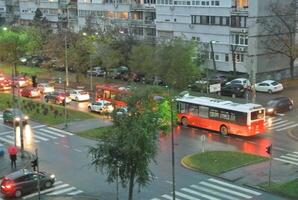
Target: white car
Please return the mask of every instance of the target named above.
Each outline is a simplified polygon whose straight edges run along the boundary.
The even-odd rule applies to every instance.
[[[39,83],[37,86],[41,92],[42,93],[50,93],[55,91],[54,86],[53,86],[48,83]]]
[[[282,84],[277,82],[273,80],[267,80],[260,82],[255,85],[255,90],[259,92],[267,92],[271,94],[271,93],[278,92],[283,90],[283,86]]]
[[[88,92],[85,91],[80,89],[75,89],[77,90],[71,90],[69,91],[69,95],[72,100],[79,101],[86,101],[90,100],[90,96]]]
[[[90,112],[95,111],[93,112],[97,112],[101,114],[102,113],[112,113],[114,111],[114,107],[111,102],[104,100],[100,100],[89,104],[88,107],[88,111]]]
[[[234,84],[238,84],[242,85],[245,89],[249,89],[251,86],[251,84],[249,80],[244,78],[236,78],[238,79],[234,79],[231,81],[226,83],[226,85]]]

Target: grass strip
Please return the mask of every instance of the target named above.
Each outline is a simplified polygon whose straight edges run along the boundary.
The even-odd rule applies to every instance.
[[[64,106],[49,104],[42,102],[33,101],[30,99],[21,97],[20,100],[21,109],[24,113],[28,115],[30,119],[44,124],[51,125],[56,125],[60,124],[65,123],[65,119]],[[69,109],[65,109],[67,110],[67,122],[86,120],[87,119],[94,118],[91,114],[73,110]],[[7,108],[11,108],[12,106],[12,95],[10,94],[5,94],[1,93],[0,102],[0,110],[3,110]]]
[[[103,127],[87,130],[82,132],[76,133],[78,135],[82,137],[84,137],[90,139],[100,139],[104,137],[112,131],[114,127],[112,126],[105,126],[107,127]]]
[[[197,153],[184,157],[182,160],[183,164],[192,169],[202,171],[210,174],[217,175],[221,174],[227,171],[238,168],[243,166],[260,162],[267,160],[268,160],[268,158],[259,156],[257,155],[249,154],[241,152],[227,151],[215,151],[211,152]]]
[[[298,178],[296,179],[288,182],[282,183],[275,183],[270,186],[270,187],[267,185],[262,185],[260,186],[264,188],[268,191],[285,197],[288,199],[298,200]]]

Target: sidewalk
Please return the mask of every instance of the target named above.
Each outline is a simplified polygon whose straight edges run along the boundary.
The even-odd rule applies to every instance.
[[[21,158],[21,154],[19,152],[18,154],[16,164],[17,169],[13,169],[12,171],[10,164],[10,159],[8,154],[6,150],[7,147],[3,147],[5,148],[5,152],[3,156],[0,156],[0,180],[4,176],[8,174],[23,168],[31,168],[31,162],[30,164],[31,158],[31,154],[27,152],[24,152],[24,158]]]

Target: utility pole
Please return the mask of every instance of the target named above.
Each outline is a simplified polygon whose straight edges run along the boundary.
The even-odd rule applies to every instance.
[[[37,167],[36,165],[37,169],[37,173],[38,177],[37,182],[38,198],[38,200],[40,200],[40,183],[39,168],[39,164],[38,153],[38,149],[35,149],[35,154],[37,161]]]
[[[213,61],[213,64],[214,72],[218,71],[217,70],[216,64],[214,51],[213,44],[215,41],[210,41],[211,52],[211,56]]]
[[[65,123],[64,127],[65,129],[68,128],[67,117],[68,119],[67,115],[68,115],[66,107],[67,88],[69,85],[68,68],[68,46],[67,37],[67,33],[69,30],[69,17],[68,4],[66,9],[67,11],[67,18],[65,36],[65,67],[65,78],[64,91],[65,95],[64,102],[64,117]]]

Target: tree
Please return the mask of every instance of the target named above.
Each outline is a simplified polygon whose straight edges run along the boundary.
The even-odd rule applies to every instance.
[[[156,66],[158,71],[158,75],[170,86],[175,88],[180,89],[186,88],[189,83],[199,72],[198,62],[197,45],[195,42],[182,40],[181,38],[178,38],[162,44],[158,46],[157,53],[157,59]]]
[[[109,183],[117,181],[119,176],[123,187],[128,186],[129,190],[128,196],[128,200],[133,200],[133,190],[136,183],[143,187],[150,182],[151,173],[149,167],[149,165],[154,159],[157,154],[158,146],[158,134],[159,116],[158,112],[152,112],[154,99],[152,95],[154,93],[150,90],[144,90],[142,91],[135,91],[132,96],[128,98],[128,113],[121,115],[114,115],[114,130],[109,133],[94,147],[90,147],[89,152],[92,159],[91,164],[95,166],[96,170],[107,174],[107,180]]]
[[[233,70],[233,74],[235,78],[236,76],[237,71],[236,66],[236,53],[238,49],[238,45],[231,45],[231,50],[232,58]]]
[[[294,75],[294,62],[297,57],[298,59],[298,47],[295,42],[295,38],[297,21],[296,13],[297,9],[297,4],[295,0],[291,0],[290,3],[282,1],[278,1],[271,4],[269,8],[270,13],[270,17],[265,17],[260,20],[260,22],[265,31],[264,30],[266,37],[262,42],[269,54],[281,54],[289,58],[290,73],[292,78]]]
[[[35,12],[35,14],[33,20],[35,23],[41,23],[43,18],[43,14],[39,8],[37,8]]]
[[[129,57],[129,62],[128,62],[131,69],[131,70],[139,73],[143,73],[147,78],[151,78],[157,74],[156,63],[155,65],[156,60],[156,56],[155,52],[156,48],[152,45],[144,43],[140,43],[140,44],[133,46]]]

